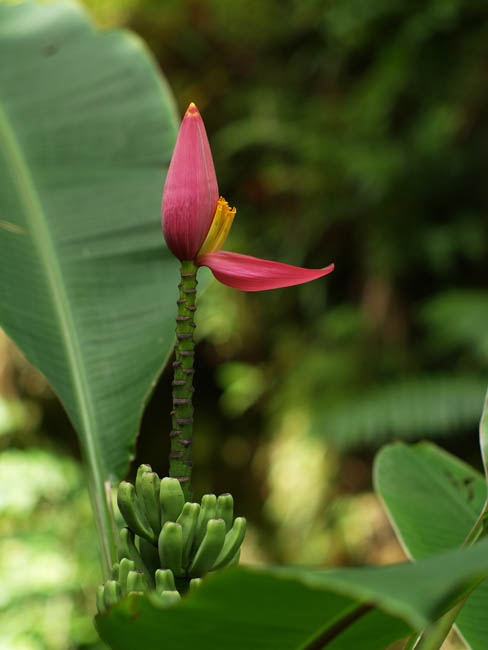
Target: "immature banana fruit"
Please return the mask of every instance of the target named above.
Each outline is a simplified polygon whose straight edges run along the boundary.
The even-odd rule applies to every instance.
[[[229,531],[232,526],[233,516],[233,498],[231,494],[226,493],[221,495],[217,498],[216,509],[216,517],[224,520],[226,527],[226,531]]]
[[[147,465],[141,465],[138,471],[136,481],[136,490],[141,510],[144,512],[146,519],[150,526],[156,539],[158,535],[161,527],[161,509],[159,496],[160,494],[160,480],[157,474],[151,471],[151,468]]]
[[[119,570],[118,581],[121,586],[124,597],[129,592],[128,585],[128,580],[129,574],[135,572],[135,566],[134,562],[124,557],[119,564]]]
[[[135,487],[130,483],[122,481],[119,486],[117,496],[117,501],[119,509],[127,524],[132,531],[145,538],[150,542],[154,542],[155,535],[147,520],[144,512],[140,505],[140,501],[137,497]]]
[[[182,566],[186,567],[189,563],[190,555],[197,527],[198,519],[200,511],[200,505],[196,503],[186,502],[176,522],[181,526],[182,532]]]
[[[154,593],[155,599],[155,604],[170,605],[178,601],[182,598],[176,588],[173,574],[171,570],[167,569],[166,570],[158,569],[155,575],[156,589]]]
[[[217,557],[212,565],[211,570],[216,570],[224,567],[228,565],[239,551],[245,535],[246,527],[246,519],[239,517],[235,519],[231,529],[226,535],[218,556]]]
[[[193,549],[196,550],[200,545],[207,531],[207,525],[210,520],[217,518],[217,497],[213,494],[207,494],[202,497],[200,510],[198,518],[194,541],[193,542]]]
[[[124,528],[120,531],[119,538],[118,552],[119,560],[119,565],[125,557],[130,560],[135,564],[135,569],[141,572],[145,577],[148,586],[153,586],[154,582],[154,578],[144,562],[138,550],[135,545],[134,535],[129,528]]]
[[[122,595],[121,591],[120,586],[117,581],[109,580],[105,586],[103,592],[103,603],[104,607],[108,609],[121,599]]]
[[[155,545],[161,526],[160,480],[156,473],[152,472],[149,465],[141,465],[138,469],[135,488],[130,482],[122,481],[119,486],[117,494],[117,502],[121,513],[130,529],[136,534]]]
[[[158,546],[159,555],[162,568],[170,569],[175,576],[183,576],[184,572],[182,564],[183,548],[183,536],[182,527],[178,522],[166,521],[159,537]]]
[[[192,562],[188,570],[188,574],[192,577],[200,577],[210,571],[222,548],[225,540],[225,523],[223,519],[210,519],[207,524],[206,531],[201,543],[198,547]]]
[[[178,479],[167,477],[160,480],[149,465],[140,465],[134,486],[124,480],[119,486],[117,497],[119,508],[127,526],[120,531],[118,550],[118,562],[112,566],[112,579],[97,589],[97,606],[100,613],[104,613],[117,602],[131,593],[150,592],[152,602],[158,606],[169,606],[179,601],[182,593],[198,588],[202,577],[210,572],[239,563],[240,549],[246,531],[246,520],[241,517],[234,518],[234,504],[231,494],[223,494],[217,497],[213,494],[207,494],[202,497],[201,504],[186,502]]]
[[[162,510],[162,514],[161,525],[168,521],[176,521],[183,508],[185,501],[179,480],[175,478],[165,477],[161,481],[159,498]]]

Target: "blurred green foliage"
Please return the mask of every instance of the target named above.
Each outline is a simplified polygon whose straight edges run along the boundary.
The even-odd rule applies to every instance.
[[[198,463],[207,465],[202,490],[220,481],[260,486],[247,503],[273,492],[268,451],[291,420],[297,447],[308,433],[337,449],[349,449],[349,456],[368,460],[368,450],[394,438],[442,437],[447,445],[478,462],[475,431],[487,382],[488,360],[486,354],[488,204],[486,191],[488,8],[483,0],[372,1],[352,0],[250,0],[228,3],[217,0],[126,1],[120,7],[87,3],[102,21],[122,20],[146,39],[175,91],[181,110],[192,100],[198,104],[207,125],[222,193],[238,211],[226,248],[311,267],[336,262],[334,275],[311,284],[262,294],[243,294],[215,285],[201,298],[198,323],[201,339],[196,401],[201,442],[197,442]],[[154,448],[150,417],[140,445],[147,455]],[[367,471],[361,480],[345,477],[353,490],[368,488]],[[343,456],[336,457],[336,472],[342,476]]]
[[[222,194],[238,209],[227,249],[313,268],[336,262],[335,273],[308,285],[258,294],[243,294],[214,283],[201,297],[197,314],[199,345],[196,384],[196,492],[231,491],[250,523],[246,560],[328,563],[385,562],[399,557],[375,500],[370,494],[370,452],[386,439],[437,437],[453,450],[477,463],[476,428],[488,375],[488,255],[488,199],[486,169],[488,146],[488,6],[484,0],[369,0],[83,0],[102,26],[124,25],[138,32],[149,44],[174,91],[182,111],[191,100],[197,103],[207,126]],[[57,548],[63,585],[41,582],[50,602],[70,603],[71,642],[55,646],[34,614],[29,643],[11,648],[94,647],[83,585],[88,585],[95,546],[90,539],[86,498],[80,496],[80,471],[70,468],[62,497],[41,496],[30,516],[8,513],[6,543],[16,544],[25,558]],[[22,426],[1,439],[12,448],[5,462],[23,462],[14,447],[23,448],[28,462],[40,463],[37,476],[51,473],[41,468],[71,462],[51,455],[53,442],[69,454],[76,448],[65,419],[49,400],[33,391],[17,365],[14,378],[17,394],[42,406],[41,432],[22,437]],[[151,463],[160,474],[166,473],[171,377],[165,372],[147,410],[138,447],[138,461]],[[21,597],[33,613],[43,611],[43,596],[27,589]],[[17,587],[12,588],[0,615],[12,622],[15,609]],[[46,456],[31,447],[47,446]]]
[[[209,132],[222,193],[239,209],[227,246],[235,250],[313,267],[336,261],[335,275],[313,284],[259,296],[236,297],[235,291],[219,291],[220,304],[208,308],[233,314],[234,333],[208,332],[213,348],[205,370],[222,390],[221,402],[227,415],[239,391],[239,418],[245,407],[255,409],[265,429],[289,408],[303,407],[312,414],[310,430],[346,446],[363,442],[374,444],[393,436],[414,438],[470,431],[478,419],[486,382],[487,242],[488,230],[486,186],[488,11],[485,1],[431,0],[422,3],[349,0],[242,1],[227,3],[217,0],[126,0],[120,3],[87,3],[102,21],[123,20],[150,44],[178,98],[182,111],[191,99],[199,104]],[[236,389],[235,364],[246,370]],[[447,418],[446,402],[461,413]],[[396,416],[384,416],[384,406]]]
[[[71,458],[37,448],[4,450],[0,455],[0,483],[2,487],[0,502],[0,646],[6,650],[66,650],[74,647],[95,650],[104,646],[98,641],[90,620],[94,605],[94,585],[98,579],[97,553],[91,509],[82,474],[78,463]]]

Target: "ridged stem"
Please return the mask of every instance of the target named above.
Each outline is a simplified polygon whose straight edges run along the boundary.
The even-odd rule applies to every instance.
[[[192,496],[191,476],[192,468],[193,413],[192,399],[194,390],[193,386],[194,362],[194,346],[193,333],[195,326],[194,320],[197,282],[196,277],[197,268],[193,261],[182,261],[181,266],[181,281],[179,285],[179,298],[177,302],[175,362],[173,362],[174,374],[172,385],[173,408],[171,412],[172,420],[172,429],[170,433],[171,445],[171,450],[169,458],[169,475],[179,479],[186,500],[191,502]]]

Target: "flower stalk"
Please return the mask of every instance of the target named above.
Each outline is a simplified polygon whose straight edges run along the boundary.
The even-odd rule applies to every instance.
[[[230,207],[223,197],[219,198],[218,187],[210,146],[203,121],[196,105],[191,102],[183,118],[164,185],[161,212],[163,233],[168,248],[181,262],[181,278],[176,325],[176,357],[174,362],[173,397],[170,463],[170,476],[179,479],[186,501],[192,501],[191,479],[192,463],[194,344],[193,338],[196,291],[196,273],[199,266],[207,266],[217,280],[229,286],[246,291],[258,291],[302,284],[326,275],[334,269],[334,264],[318,269],[308,269],[222,250],[236,214],[236,207]]]
[[[193,401],[194,347],[193,333],[195,327],[194,318],[196,307],[196,290],[197,282],[196,278],[197,266],[191,261],[182,261],[181,266],[181,281],[179,285],[179,297],[177,303],[175,359],[173,363],[174,373],[172,385],[172,429],[170,433],[171,447],[169,459],[169,476],[179,479],[186,502],[192,500],[191,472],[192,468],[193,416]]]

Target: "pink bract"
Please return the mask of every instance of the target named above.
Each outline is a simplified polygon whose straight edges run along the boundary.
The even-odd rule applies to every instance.
[[[334,263],[320,269],[307,269],[277,262],[226,251],[221,251],[202,255],[197,260],[198,266],[206,266],[210,268],[216,279],[222,283],[234,288],[246,291],[258,291],[285,287],[305,283],[323,276],[332,272],[334,268]]]
[[[219,195],[217,181],[212,156],[204,124],[197,107],[193,103],[188,107],[182,122],[164,186],[162,205],[162,226],[166,243],[174,255],[181,260],[194,260],[207,234],[214,216]]]

